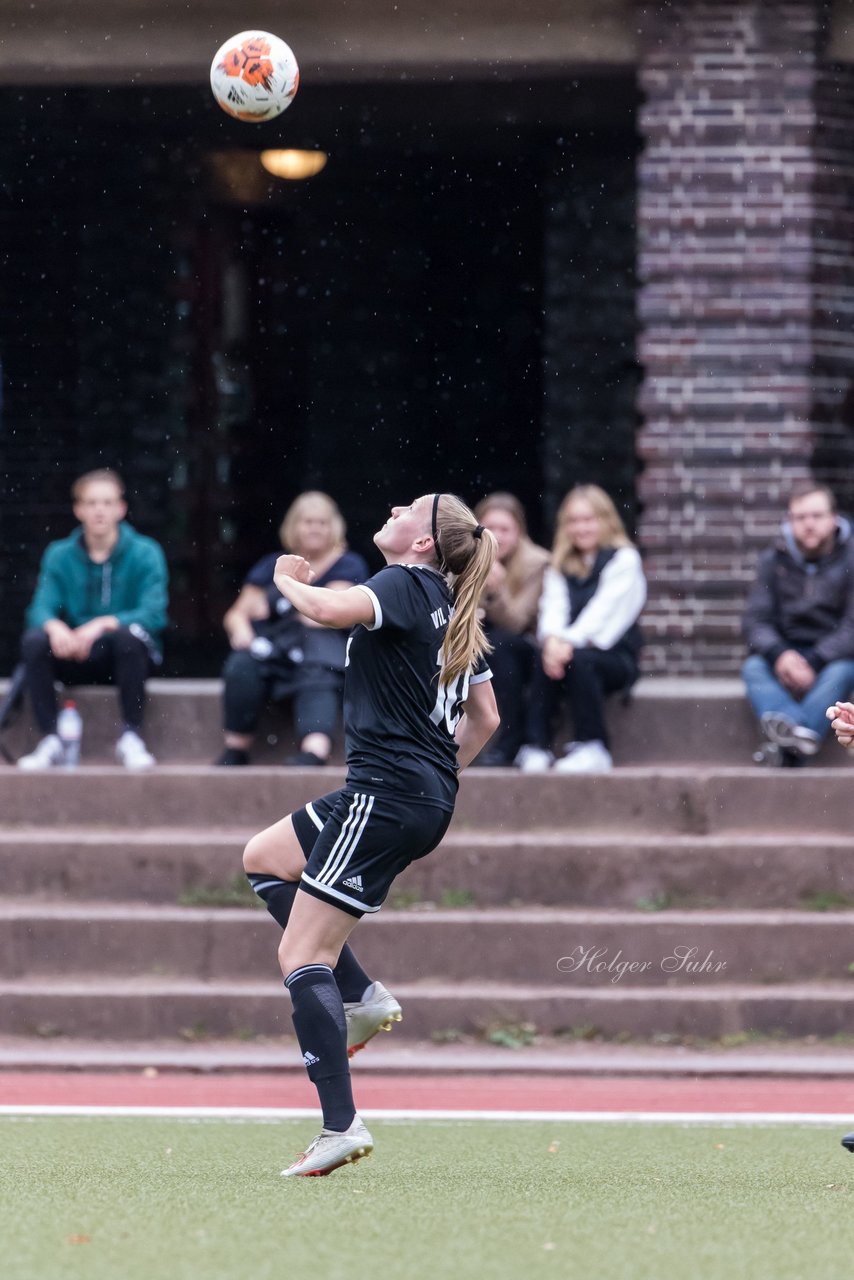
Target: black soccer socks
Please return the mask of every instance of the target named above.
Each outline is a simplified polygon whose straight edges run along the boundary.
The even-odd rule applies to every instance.
[[[247,879],[252,889],[264,903],[268,911],[284,931],[288,922],[298,887],[298,881],[285,881],[271,874],[261,873],[247,873]]]
[[[263,900],[268,911],[284,931],[287,925],[299,885],[299,881],[284,881],[271,874],[261,873],[247,873],[247,879],[254,892]],[[333,972],[342,1000],[348,1003],[359,1002],[372,981],[359,964],[349,945],[345,943]]]
[[[355,1117],[347,1049],[347,1032],[343,1003],[330,967],[322,964],[311,964],[300,967],[284,979],[293,1003],[293,1023],[308,1075],[317,1089],[322,1110],[324,1128],[344,1133]]]

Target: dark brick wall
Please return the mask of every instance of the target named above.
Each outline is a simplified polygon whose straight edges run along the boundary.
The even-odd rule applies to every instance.
[[[648,669],[673,673],[732,673],[741,655],[739,616],[758,553],[777,527],[791,484],[813,474],[830,481],[850,501],[854,283],[850,195],[853,128],[852,73],[823,62],[828,6],[815,0],[787,3],[674,0],[641,7],[643,51],[640,79],[646,100],[640,118],[644,147],[639,166],[639,352],[645,375],[639,401],[644,420],[638,444],[645,467],[640,483],[641,535],[652,586],[646,618]]]

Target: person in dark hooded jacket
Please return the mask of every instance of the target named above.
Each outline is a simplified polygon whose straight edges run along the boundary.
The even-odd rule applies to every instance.
[[[749,651],[742,672],[750,702],[758,718],[765,741],[759,757],[767,763],[789,766],[800,765],[816,753],[829,728],[826,707],[848,696],[854,685],[854,541],[850,522],[838,514],[833,492],[820,485],[804,485],[793,493],[778,541],[762,555],[744,613],[743,632]]]

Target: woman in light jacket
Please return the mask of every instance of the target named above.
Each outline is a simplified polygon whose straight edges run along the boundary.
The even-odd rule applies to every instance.
[[[535,675],[527,721],[526,740],[515,761],[524,772],[542,772],[553,766],[560,773],[602,773],[613,768],[603,708],[607,694],[630,688],[639,675],[638,661],[642,640],[637,621],[646,599],[646,583],[639,554],[631,542],[611,498],[597,485],[583,485],[570,490],[559,509],[551,563],[545,574],[539,612],[538,638],[542,647],[541,668]],[[552,747],[556,716],[564,699],[569,705],[575,736],[556,765]]]

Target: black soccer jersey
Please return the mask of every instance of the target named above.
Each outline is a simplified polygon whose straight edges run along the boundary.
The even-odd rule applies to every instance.
[[[372,598],[375,616],[374,626],[357,626],[349,637],[344,698],[348,781],[365,791],[390,791],[409,800],[453,809],[458,784],[455,733],[470,683],[492,678],[487,663],[481,659],[474,673],[466,673],[447,687],[439,683],[440,655],[453,605],[450,589],[441,573],[425,566],[390,565],[359,586]]]

